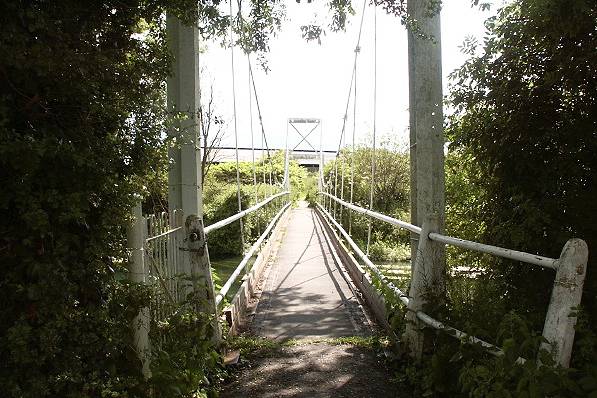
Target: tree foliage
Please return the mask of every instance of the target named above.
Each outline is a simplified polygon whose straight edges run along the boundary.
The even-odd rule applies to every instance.
[[[375,155],[376,170],[373,182],[373,210],[401,219],[408,219],[409,195],[409,166],[408,155],[390,147],[377,148]],[[350,199],[351,172],[354,179],[353,196],[353,203],[359,206],[368,208],[370,199],[373,150],[365,146],[357,146],[353,154],[352,149],[346,148],[342,149],[337,159],[327,164],[324,169],[325,178],[329,185],[329,192],[347,201]],[[408,243],[408,235],[405,231],[383,222],[376,222],[374,229],[375,240],[387,242],[384,246]],[[347,231],[350,223],[353,237],[357,242],[366,242],[368,227],[368,219],[353,212],[349,217],[351,210],[343,209],[342,221]],[[335,206],[339,216],[339,206]],[[338,174],[337,179],[334,173]]]
[[[165,6],[157,2],[114,5],[77,1],[41,2],[4,2],[0,8],[0,168],[2,187],[0,195],[1,243],[0,295],[4,308],[0,314],[0,383],[7,396],[23,397],[99,395],[104,388],[120,391],[127,389],[132,396],[139,387],[139,372],[130,346],[131,340],[127,325],[143,300],[141,292],[114,278],[116,272],[124,270],[123,228],[135,192],[142,192],[141,182],[154,159],[152,147],[158,145],[162,123],[161,109],[163,81],[168,72],[169,56],[164,50],[164,35],[158,24],[146,25],[151,35],[144,41],[134,38],[141,28],[141,21],[157,21]]]
[[[285,166],[285,156],[283,151],[277,151],[256,160],[255,165],[251,162],[239,162],[239,168],[241,205],[244,210],[274,194],[281,192]],[[211,165],[210,172],[207,176],[204,188],[204,219],[206,226],[231,216],[238,212],[238,206],[236,174],[236,162],[224,162]],[[243,218],[243,235],[247,247],[258,238],[272,218],[279,209],[281,204],[289,199],[295,201],[303,198],[308,173],[306,169],[301,167],[293,159],[289,163],[290,190],[292,195],[274,201],[257,211]],[[248,247],[243,248],[241,244],[240,229],[240,224],[236,222],[210,234],[209,241],[210,257],[218,258],[242,255]],[[256,184],[254,184],[253,171],[255,171]],[[269,184],[270,171],[273,184]]]
[[[148,387],[142,380],[128,325],[140,307],[148,302],[147,291],[116,278],[127,270],[124,228],[132,204],[147,192],[146,186],[157,183],[165,161],[158,152],[168,124],[163,95],[171,61],[166,45],[164,12],[172,13],[189,23],[196,23],[204,36],[222,34],[231,20],[219,10],[220,0],[196,2],[191,1],[129,0],[115,2],[15,0],[0,3],[0,220],[0,299],[4,307],[0,314],[0,395],[12,397],[146,396]],[[249,35],[256,48],[264,50],[272,31],[271,9],[279,6],[278,2],[252,2],[249,21],[262,20]]]
[[[480,52],[476,48],[477,43],[469,42],[464,48],[472,57],[454,74],[450,100],[456,111],[449,124],[448,132],[454,142],[452,146],[453,176],[448,178],[453,210],[471,216],[480,228],[476,232],[471,224],[455,226],[465,237],[507,247],[557,258],[566,240],[577,236],[588,242],[590,254],[587,279],[583,301],[594,322],[597,318],[595,294],[597,279],[594,250],[597,246],[597,181],[597,73],[594,66],[597,62],[597,5],[592,0],[516,0],[499,11],[497,16],[486,22],[488,32]],[[553,282],[554,272],[503,260],[496,265],[509,306],[528,316],[537,328],[541,327]]]
[[[597,192],[595,188],[597,140],[597,74],[594,67],[597,61],[597,4],[591,0],[514,0],[499,10],[497,16],[486,21],[487,33],[482,45],[470,40],[463,47],[471,58],[451,76],[453,80],[449,99],[456,113],[448,120],[447,132],[452,143],[446,161],[447,230],[449,235],[558,258],[565,241],[573,237],[584,238],[589,245],[590,255],[582,308],[569,310],[578,320],[571,369],[556,366],[548,352],[540,349],[543,339],[541,332],[554,280],[554,272],[525,264],[449,249],[448,256],[449,265],[481,267],[480,275],[473,277],[451,275],[447,277],[448,299],[438,316],[442,321],[497,345],[504,353],[494,357],[477,345],[459,341],[444,333],[430,333],[434,351],[418,364],[409,364],[401,369],[401,378],[412,382],[416,396],[487,397],[597,397],[597,339],[595,333],[597,275],[594,271],[597,236],[595,226]],[[523,364],[518,362],[519,357],[527,359]]]

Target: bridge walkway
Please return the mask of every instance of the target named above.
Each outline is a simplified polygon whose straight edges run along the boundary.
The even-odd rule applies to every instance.
[[[249,365],[236,375],[236,379],[227,386],[221,397],[313,397],[320,398],[335,397],[392,397],[409,396],[403,392],[398,392],[389,381],[391,376],[383,364],[383,360],[369,347],[358,344],[337,344],[351,336],[366,337],[374,333],[366,310],[360,303],[358,294],[338,258],[320,219],[314,210],[303,207],[292,210],[280,247],[262,286],[263,290],[251,328],[252,334],[285,344],[272,352],[250,359]]]
[[[358,295],[347,276],[340,267],[333,255],[333,249],[325,232],[321,220],[312,209],[305,207],[292,210],[283,242],[267,277],[252,328],[257,335],[278,340],[330,338],[352,336],[367,336],[370,332],[367,317],[358,299]]]

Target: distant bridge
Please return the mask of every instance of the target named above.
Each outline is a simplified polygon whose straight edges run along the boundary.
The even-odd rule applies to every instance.
[[[322,155],[324,164],[334,160],[336,157],[336,150],[324,150],[320,152],[310,149],[296,149],[289,152],[290,159],[297,161],[299,165],[308,169],[311,171],[316,171],[319,169],[320,157]],[[236,148],[232,147],[218,147],[213,149],[217,151],[217,153],[213,161],[215,163],[234,162],[236,159]],[[239,147],[239,161],[251,162],[253,160],[252,155],[252,148],[246,147]],[[263,150],[264,155],[267,153],[267,149],[263,148],[255,148],[255,159],[261,158]],[[285,151],[285,148],[270,148],[269,150],[271,155],[278,151]]]

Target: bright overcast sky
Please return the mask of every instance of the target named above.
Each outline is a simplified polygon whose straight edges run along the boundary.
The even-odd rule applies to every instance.
[[[346,32],[330,33],[323,37],[321,45],[302,40],[299,27],[312,21],[315,12],[322,18],[326,15],[322,0],[314,0],[310,4],[303,0],[298,5],[295,0],[285,1],[287,8],[287,19],[281,31],[271,42],[271,50],[267,57],[270,71],[266,74],[253,59],[253,69],[269,147],[284,148],[288,118],[302,117],[322,119],[324,150],[335,150],[338,145],[351,75],[362,3],[352,3],[358,13],[351,18]],[[405,143],[408,138],[408,97],[407,34],[397,17],[389,16],[379,9],[377,17],[377,136],[391,135]],[[458,50],[466,36],[483,37],[483,21],[495,11],[483,12],[470,6],[471,0],[445,0],[441,14],[442,32],[442,54],[444,95],[447,91],[448,74],[463,63],[466,57]],[[356,142],[363,142],[371,138],[373,113],[374,41],[373,7],[368,6],[365,13],[357,75],[357,101]],[[215,43],[208,43],[206,52],[199,58],[204,71],[201,82],[205,90],[213,83],[217,112],[229,121],[227,135],[223,145],[234,146],[231,70],[231,51]],[[247,60],[241,50],[235,48],[236,103],[239,146],[251,147],[249,115],[249,94]],[[255,104],[253,103],[255,146],[261,146],[260,131]],[[346,144],[350,144],[352,133],[352,103],[348,118]],[[289,135],[289,145],[297,144],[300,137],[295,133]],[[314,133],[311,142],[319,148],[319,136]]]

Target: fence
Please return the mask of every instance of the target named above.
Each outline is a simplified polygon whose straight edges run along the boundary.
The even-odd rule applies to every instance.
[[[142,215],[141,206],[139,203],[133,210],[133,222],[127,230],[128,245],[131,253],[130,264],[130,281],[150,285],[153,293],[147,308],[143,308],[134,320],[135,344],[140,359],[143,365],[143,372],[146,377],[150,377],[149,362],[149,352],[150,348],[149,331],[151,322],[161,322],[167,319],[188,294],[189,260],[185,258],[188,242],[196,240],[192,235],[196,232],[184,226],[183,210],[175,210],[169,213],[164,212],[146,216]],[[220,305],[233,284],[238,278],[250,259],[260,248],[269,235],[284,211],[289,207],[290,203],[284,203],[261,235],[244,256],[241,262],[215,298],[215,307]],[[277,201],[290,193],[286,191],[273,195],[251,207],[232,216],[204,228],[202,234],[206,235],[266,206]],[[158,345],[161,341],[154,341]]]
[[[147,283],[155,287],[153,300],[150,305],[151,317],[156,321],[161,321],[165,319],[182,299],[181,295],[182,289],[178,287],[179,278],[182,273],[181,258],[179,249],[184,238],[182,210],[175,210],[169,213],[164,212],[145,217],[145,254],[144,259],[148,278]]]
[[[436,254],[437,245],[451,245],[475,251],[556,270],[555,278],[550,302],[544,325],[543,336],[547,342],[541,348],[550,350],[556,362],[565,367],[569,365],[574,337],[576,318],[570,315],[572,310],[580,304],[588,257],[588,249],[586,243],[579,239],[571,239],[565,245],[559,258],[555,259],[451,237],[438,233],[438,221],[431,217],[420,227],[346,202],[326,192],[321,192],[323,205],[318,203],[318,208],[334,226],[356,254],[379,279],[388,286],[401,302],[407,306],[410,321],[405,336],[415,356],[420,356],[422,352],[422,332],[418,322],[438,330],[444,331],[455,337],[481,345],[495,355],[504,354],[498,347],[438,321],[422,311],[425,293],[429,286],[428,281],[442,277],[441,261],[437,261]],[[358,246],[351,237],[330,213],[333,202],[368,216],[408,230],[420,236],[408,295],[390,282]]]

